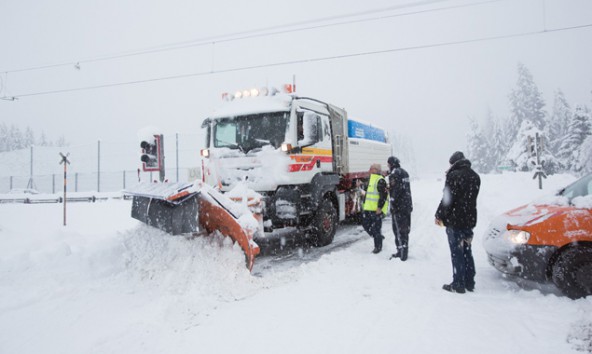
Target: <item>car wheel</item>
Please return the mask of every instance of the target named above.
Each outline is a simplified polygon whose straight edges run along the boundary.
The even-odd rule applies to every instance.
[[[552,281],[561,289],[564,294],[573,299],[584,297],[588,295],[592,295],[592,247],[574,247],[566,250],[561,253],[552,268]]]
[[[336,231],[337,223],[337,213],[332,203],[327,199],[323,199],[312,221],[311,227],[312,231],[312,239],[314,247],[319,247],[328,245],[332,243]]]

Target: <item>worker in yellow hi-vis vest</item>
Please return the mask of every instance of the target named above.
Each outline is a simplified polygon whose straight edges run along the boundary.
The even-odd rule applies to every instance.
[[[381,166],[378,164],[372,164],[369,170],[370,176],[368,186],[365,193],[365,200],[363,206],[363,225],[364,229],[370,236],[374,238],[374,248],[372,253],[376,254],[382,251],[382,244],[384,237],[381,233],[382,223],[382,218],[387,213],[389,205],[388,196],[387,183],[385,179],[381,174]]]

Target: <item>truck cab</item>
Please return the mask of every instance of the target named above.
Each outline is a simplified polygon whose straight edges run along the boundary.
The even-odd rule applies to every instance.
[[[322,246],[332,242],[338,220],[344,220],[350,196],[343,190],[357,188],[351,181],[344,187],[343,180],[349,171],[349,149],[347,118],[345,110],[312,98],[299,97],[294,94],[278,94],[231,100],[210,115],[201,125],[206,131],[206,148],[201,152],[204,158],[203,177],[205,182],[218,188],[224,192],[229,192],[239,184],[243,184],[260,194],[263,202],[263,223],[266,231],[292,226],[310,231],[315,245]],[[389,145],[387,155],[381,155],[382,163],[386,163],[390,149]],[[266,240],[255,240],[259,243]],[[363,163],[369,165],[369,160]]]

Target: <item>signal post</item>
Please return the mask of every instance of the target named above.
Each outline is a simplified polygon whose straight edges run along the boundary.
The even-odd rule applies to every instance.
[[[142,170],[145,172],[159,172],[159,179],[162,183],[165,179],[164,149],[163,146],[163,135],[161,134],[158,135],[154,134],[153,139],[145,140],[141,141],[140,146],[142,150],[141,152]]]

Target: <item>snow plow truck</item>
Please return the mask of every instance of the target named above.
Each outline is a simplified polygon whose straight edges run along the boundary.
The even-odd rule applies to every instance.
[[[239,91],[234,94],[222,94],[226,102],[202,122],[206,138],[202,151],[202,180],[191,183],[158,183],[151,186],[140,185],[127,193],[133,195],[132,217],[170,233],[175,234],[218,231],[238,242],[245,252],[250,270],[259,251],[259,245],[269,244],[283,234],[280,230],[299,229],[317,248],[332,243],[339,222],[349,217],[361,217],[363,201],[360,187],[368,181],[370,164],[378,163],[386,172],[386,161],[393,151],[386,131],[371,124],[349,118],[344,109],[314,98],[297,96],[290,85],[286,85],[284,92],[268,88]],[[152,144],[141,143],[144,153],[143,161],[152,161],[152,168],[161,168],[162,137],[156,136]]]

